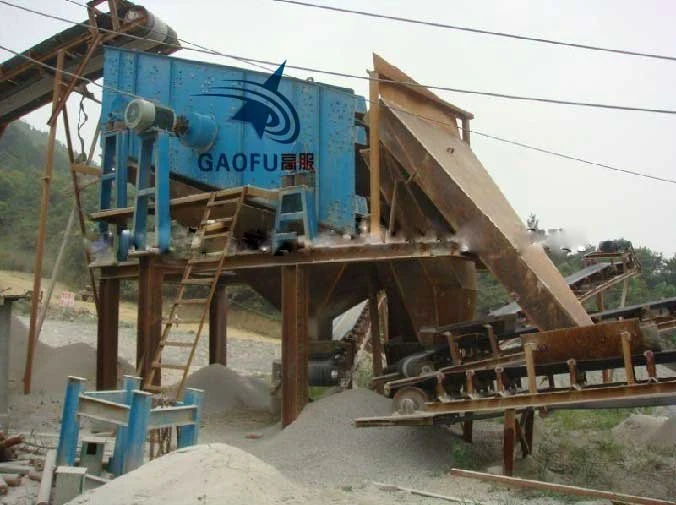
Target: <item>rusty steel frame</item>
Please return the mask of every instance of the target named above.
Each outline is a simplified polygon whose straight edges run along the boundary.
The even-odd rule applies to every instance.
[[[46,236],[47,214],[54,161],[54,153],[57,125],[53,122],[50,127],[46,152],[46,160],[42,180],[42,193],[37,235],[34,268],[33,296],[31,302],[30,318],[27,349],[23,382],[25,395],[31,393],[32,368],[34,355],[37,342],[37,320],[39,304],[41,296],[42,262]],[[55,110],[61,94],[62,71],[64,64],[64,52],[60,50],[57,54],[57,72],[54,79],[52,103],[52,110]]]
[[[290,425],[299,415],[308,400],[308,371],[309,349],[308,327],[309,287],[309,273],[305,267],[297,265],[282,267],[281,272],[282,296],[282,405],[281,422],[283,427]]]

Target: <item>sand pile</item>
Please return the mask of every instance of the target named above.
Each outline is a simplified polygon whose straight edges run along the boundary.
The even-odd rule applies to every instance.
[[[356,485],[366,480],[389,481],[396,475],[397,482],[418,483],[452,466],[452,448],[455,441],[449,431],[437,427],[421,428],[397,427],[375,428],[354,428],[353,421],[356,417],[382,415],[391,413],[391,401],[369,390],[355,389],[328,396],[310,404],[303,411],[298,420],[272,438],[251,447],[250,452],[271,464],[290,477],[309,483],[322,483],[329,481],[338,485]]]
[[[187,380],[187,387],[203,389],[205,393],[203,404],[203,413],[208,414],[221,413],[232,409],[253,410],[268,410],[270,403],[269,389],[265,382],[256,378],[243,376],[219,364],[214,364],[205,367],[191,374]]]
[[[637,444],[663,448],[671,446],[676,446],[676,417],[655,416],[639,414],[633,414],[612,429],[613,436],[619,442],[627,444]]]
[[[96,377],[96,349],[86,344],[80,343],[70,344],[58,347],[54,347],[38,342],[34,358],[32,385],[32,391],[50,393],[64,393],[68,376],[77,376],[87,379],[87,387],[94,390]],[[10,379],[16,384],[21,383],[23,377],[27,348],[27,338],[28,330],[22,322],[14,317],[11,328],[10,355]],[[118,360],[118,376],[125,374],[134,374],[134,369],[130,364],[122,360]]]
[[[176,451],[148,463],[136,470],[120,477],[106,485],[71,501],[69,505],[134,505],[142,503],[146,505],[227,504],[239,504],[260,505],[267,504],[306,505],[321,503],[318,498],[282,476],[276,469],[242,450],[223,444],[207,444]]]

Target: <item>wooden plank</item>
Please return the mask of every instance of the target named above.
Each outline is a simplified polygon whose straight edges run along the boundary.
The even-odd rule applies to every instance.
[[[516,414],[514,409],[509,409],[504,412],[503,450],[503,473],[506,475],[512,475],[514,464],[514,448],[516,433]]]
[[[425,497],[429,497],[445,501],[455,502],[464,504],[470,502],[477,505],[481,505],[482,503],[475,500],[444,495],[439,494],[422,490],[381,483],[373,481],[372,484],[382,490],[388,491],[393,490],[406,492],[411,494]]]
[[[454,468],[449,471],[451,475],[458,476],[499,483],[507,486],[542,490],[576,496],[581,496],[605,499],[616,502],[621,502],[639,505],[676,505],[676,502],[672,501],[631,495],[609,491],[596,490],[582,487],[550,483],[513,477],[496,475],[468,470]]]

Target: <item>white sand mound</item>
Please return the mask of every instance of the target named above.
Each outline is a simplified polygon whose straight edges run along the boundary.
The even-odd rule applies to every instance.
[[[187,380],[187,387],[202,389],[206,392],[203,403],[203,412],[207,414],[219,413],[234,409],[255,410],[268,410],[270,405],[269,390],[264,381],[256,378],[242,376],[230,369],[219,364],[214,364],[205,367],[191,374]]]
[[[412,427],[355,428],[353,422],[356,417],[366,416],[387,415],[391,413],[391,401],[370,390],[355,389],[327,396],[306,406],[297,420],[272,438],[264,440],[250,448],[251,452],[292,478],[309,483],[323,483],[329,478],[337,485],[354,484],[369,480],[388,482],[395,476],[401,481],[412,485],[417,483],[417,479],[448,469],[452,464],[452,452],[454,441],[450,432],[438,427]]]
[[[193,504],[304,505],[319,503],[310,493],[285,478],[274,468],[241,450],[222,443],[195,446],[176,451],[148,463],[136,470],[120,477],[106,485],[83,495],[71,501],[70,505],[179,505]]]

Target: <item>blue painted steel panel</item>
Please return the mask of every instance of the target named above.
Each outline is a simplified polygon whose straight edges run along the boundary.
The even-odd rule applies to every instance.
[[[280,188],[282,175],[289,173],[282,170],[282,156],[291,154],[299,165],[302,155],[313,155],[316,220],[322,225],[343,232],[353,232],[355,228],[355,144],[364,137],[363,130],[355,125],[355,112],[364,108],[364,101],[350,90],[282,76],[283,65],[272,75],[233,67],[110,48],[105,50],[102,126],[111,119],[121,120],[127,104],[133,97],[123,95],[113,89],[123,90],[171,108],[178,115],[197,113],[208,116],[216,122],[218,129],[214,144],[203,152],[187,147],[174,135],[169,138],[168,152],[160,155],[160,170],[169,169],[172,173],[213,188],[223,188],[250,185],[266,188]],[[130,137],[130,156],[137,158],[140,147],[140,137],[133,133]],[[280,114],[268,114],[269,109],[260,110],[261,100]]]

